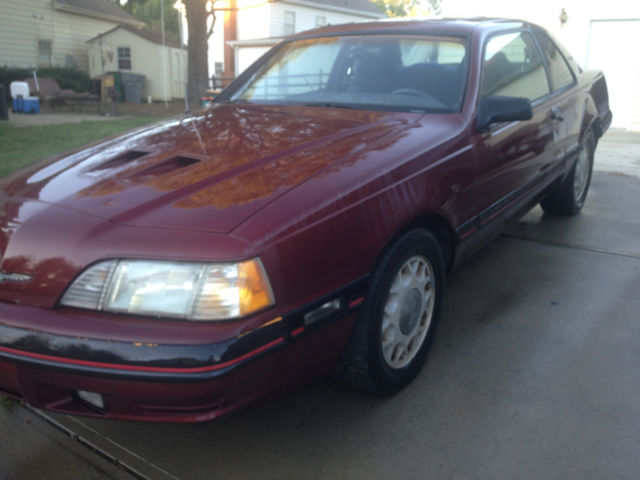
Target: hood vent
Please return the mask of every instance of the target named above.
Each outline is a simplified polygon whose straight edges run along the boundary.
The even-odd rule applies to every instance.
[[[138,181],[142,179],[146,180],[147,179],[167,175],[200,162],[200,160],[196,158],[185,156],[176,156],[161,162],[148,168],[135,173],[131,178]]]
[[[98,171],[120,167],[148,154],[150,152],[131,150],[122,153],[109,160],[106,162],[99,165],[91,171]]]

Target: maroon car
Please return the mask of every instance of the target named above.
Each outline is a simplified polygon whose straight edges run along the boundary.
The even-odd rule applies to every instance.
[[[448,271],[538,202],[549,213],[574,214],[581,209],[588,191],[596,143],[612,121],[603,74],[581,71],[571,56],[539,27],[517,21],[483,19],[376,23],[334,26],[296,35],[279,44],[238,78],[207,111],[152,125],[66,154],[0,179],[0,393],[52,411],[114,418],[157,421],[203,421],[219,416],[283,386],[331,371],[355,387],[386,395],[401,389],[419,372],[431,343]]]

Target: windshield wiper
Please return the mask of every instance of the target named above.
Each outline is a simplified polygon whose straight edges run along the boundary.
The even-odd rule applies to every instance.
[[[350,104],[331,102],[308,102],[306,103],[301,103],[301,105],[306,106],[320,107],[327,108],[332,108],[353,109],[358,109],[362,107]]]

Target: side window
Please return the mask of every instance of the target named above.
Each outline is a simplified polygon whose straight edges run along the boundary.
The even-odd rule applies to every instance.
[[[284,30],[283,32],[285,36],[296,34],[295,33],[296,14],[295,11],[284,11]]]
[[[573,76],[564,58],[552,40],[544,33],[536,31],[534,34],[541,46],[548,61],[551,79],[551,84],[554,91],[560,90],[572,84],[574,80]]]
[[[132,66],[131,59],[131,51],[130,47],[117,47],[118,59],[118,70],[131,70]]]
[[[47,40],[38,40],[38,66],[51,66],[52,62],[52,46],[51,41]]]
[[[519,97],[525,97],[533,101],[550,93],[550,89],[542,59],[531,35],[526,32],[520,32],[493,36],[487,43],[483,61],[481,85],[481,96],[487,96],[491,95]]]

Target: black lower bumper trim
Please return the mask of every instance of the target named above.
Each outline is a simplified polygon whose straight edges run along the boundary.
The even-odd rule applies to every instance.
[[[165,345],[81,338],[59,335],[7,326],[0,324],[0,358],[19,363],[95,376],[117,377],[131,379],[184,382],[209,380],[225,375],[236,368],[281,348],[304,331],[310,331],[329,322],[345,316],[357,309],[362,302],[368,276],[365,276],[288,314],[244,335],[218,343],[199,345]],[[305,316],[327,303],[338,301],[340,307],[309,325],[305,325]]]

